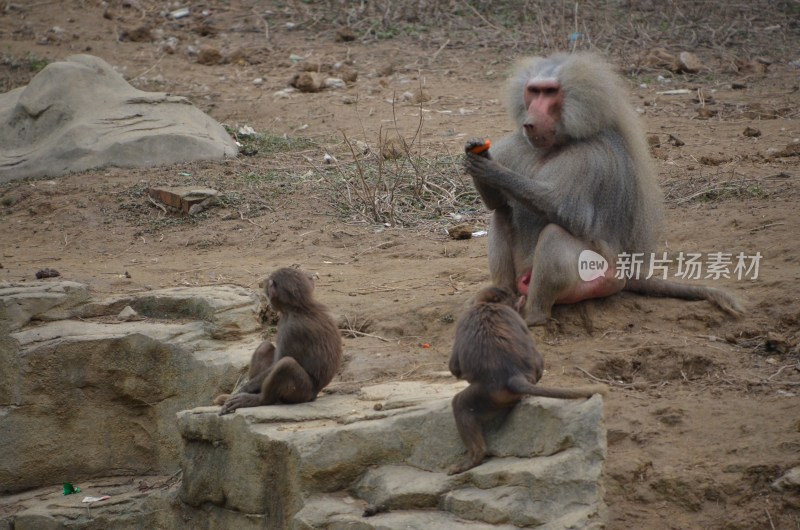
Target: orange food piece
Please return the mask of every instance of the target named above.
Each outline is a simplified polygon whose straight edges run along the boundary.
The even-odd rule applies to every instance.
[[[475,146],[470,149],[470,152],[474,154],[479,154],[489,149],[491,145],[490,139],[486,139],[482,145]]]

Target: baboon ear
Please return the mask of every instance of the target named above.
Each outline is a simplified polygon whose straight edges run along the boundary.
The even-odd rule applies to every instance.
[[[487,296],[487,302],[496,303],[501,303],[504,301],[506,293],[504,289],[495,287],[490,292],[489,296]]]
[[[307,274],[307,276],[310,281],[313,290],[316,286],[316,278],[319,276],[315,273],[313,274]]]

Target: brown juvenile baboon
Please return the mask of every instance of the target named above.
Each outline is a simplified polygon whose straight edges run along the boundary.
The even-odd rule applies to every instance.
[[[509,82],[507,106],[519,129],[495,143],[489,150],[482,150],[483,140],[472,140],[466,144],[466,168],[486,206],[494,211],[489,238],[489,264],[492,283],[507,287],[527,296],[526,309],[528,324],[541,324],[550,316],[552,306],[612,295],[623,289],[650,295],[709,300],[735,316],[742,311],[736,300],[724,291],[708,287],[688,285],[641,275],[628,280],[616,278],[616,258],[622,253],[642,253],[648,260],[662,224],[662,199],[638,117],[628,102],[620,79],[602,59],[592,54],[559,54],[546,58],[536,57],[522,62]],[[588,249],[601,255],[608,262],[608,270],[589,281],[579,279],[579,255]]]
[[[238,408],[285,403],[300,403],[313,401],[321,390],[329,383],[338,371],[342,354],[342,339],[336,324],[324,305],[313,298],[314,282],[309,276],[296,269],[282,268],[271,274],[267,281],[266,292],[272,307],[280,313],[275,346],[268,342],[262,343],[254,353],[250,371],[251,379],[240,392],[227,398],[220,411],[221,415],[232,412]]]
[[[536,348],[524,320],[514,308],[517,299],[511,290],[503,287],[487,287],[479,292],[472,305],[458,320],[455,340],[449,364],[450,371],[458,378],[470,382],[469,386],[453,398],[452,405],[458,431],[467,448],[467,458],[449,469],[450,474],[460,473],[480,464],[488,454],[482,427],[490,420],[504,415],[526,395],[568,399],[587,398],[596,393],[605,393],[606,387],[599,385],[577,389],[558,389],[535,386],[543,374],[543,357]]]

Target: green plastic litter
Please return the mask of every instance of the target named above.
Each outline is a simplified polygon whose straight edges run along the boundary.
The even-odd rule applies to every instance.
[[[69,495],[71,494],[78,493],[82,490],[78,487],[73,486],[73,484],[67,482],[63,484],[63,495]]]

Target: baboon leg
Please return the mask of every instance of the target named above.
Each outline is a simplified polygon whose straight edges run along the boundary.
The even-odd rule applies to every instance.
[[[513,230],[510,217],[503,212],[506,207],[496,210],[491,221],[489,243],[489,266],[490,278],[493,285],[510,289],[513,293],[517,288],[512,245],[513,239]]]
[[[604,275],[590,281],[583,281],[580,277],[578,268],[580,255],[584,250],[591,249],[590,245],[574,237],[558,225],[549,224],[542,231],[537,242],[531,273],[528,278],[524,277],[520,280],[519,289],[523,294],[527,292],[526,321],[529,325],[537,325],[545,323],[550,316],[554,304],[569,304],[592,298],[605,297],[622,290],[626,282],[615,278],[614,257],[607,256],[609,268]],[[526,280],[531,282],[526,286]]]
[[[278,360],[268,371],[268,375],[263,381],[260,393],[242,393],[236,394],[227,399],[220,411],[220,415],[228,414],[239,408],[251,407],[284,403],[300,403],[312,401],[316,398],[317,393],[310,377],[293,357],[285,357]]]
[[[270,341],[263,341],[256,349],[253,354],[251,360],[248,373],[248,380],[236,393],[240,393],[255,394],[259,392],[264,380],[268,375],[275,357],[276,348]],[[223,405],[231,396],[231,394],[221,394],[216,397],[213,402],[216,405]]]
[[[237,393],[258,393],[260,390],[264,381],[270,373],[275,358],[276,350],[275,346],[269,341],[264,341],[257,347],[252,356],[248,374],[248,380]]]
[[[481,464],[488,454],[483,429],[485,424],[490,420],[501,414],[507,413],[514,404],[519,401],[520,396],[512,396],[507,392],[500,398],[500,402],[496,404],[494,394],[489,392],[479,384],[473,383],[454,397],[452,404],[456,425],[461,438],[467,449],[467,455],[462,461],[448,468],[448,474],[458,474]]]
[[[487,398],[485,392],[481,391],[478,385],[472,384],[452,398],[452,406],[456,424],[459,434],[467,449],[467,456],[460,462],[449,468],[448,474],[454,474],[461,473],[480,464],[487,455],[487,449],[481,423],[479,419],[479,412]]]
[[[253,353],[249,369],[249,379],[253,380],[261,375],[261,382],[267,375],[264,373],[268,370],[275,360],[275,356],[276,348],[270,341],[263,341],[256,349]],[[260,388],[260,382],[258,386]]]
[[[303,403],[313,401],[317,395],[314,383],[309,375],[293,357],[284,357],[277,361],[262,385],[260,399],[262,405],[268,405],[280,403]]]

